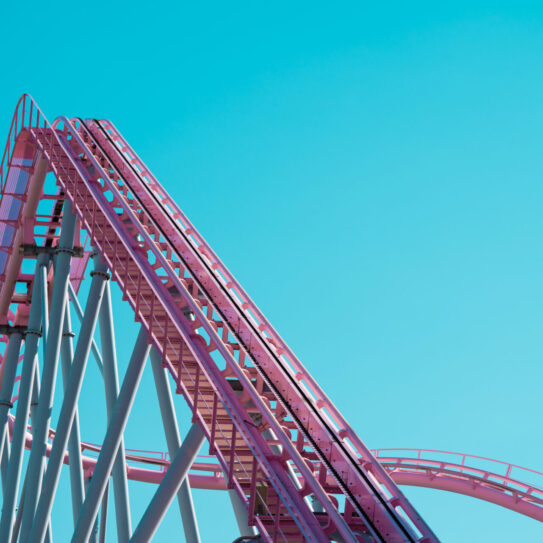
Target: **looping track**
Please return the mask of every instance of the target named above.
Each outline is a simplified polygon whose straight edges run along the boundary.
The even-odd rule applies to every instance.
[[[12,535],[24,443],[30,444],[29,493],[24,501],[20,541],[43,540],[49,532],[48,521],[69,441],[70,454],[81,455],[77,426],[77,403],[100,307],[109,296],[105,282],[111,273],[142,327],[121,389],[108,387],[116,366],[111,323],[100,313],[100,331],[106,344],[102,369],[110,409],[107,434],[96,461],[84,457],[70,464],[74,487],[74,541],[89,539],[112,469],[117,498],[121,504],[122,473],[114,470],[117,454],[123,455],[122,435],[145,360],[151,344],[151,359],[160,362],[191,410],[195,436],[205,437],[217,466],[210,475],[197,475],[198,462],[188,478],[195,484],[207,478],[234,491],[250,525],[255,527],[264,541],[303,542],[349,541],[432,542],[438,540],[395,483],[415,484],[447,480],[450,489],[468,494],[466,485],[479,486],[481,497],[513,509],[507,498],[491,499],[493,490],[525,504],[520,512],[530,515],[539,497],[534,488],[512,491],[514,479],[489,483],[490,474],[475,474],[448,464],[395,457],[377,460],[150,171],[110,121],[60,117],[51,125],[31,98],[25,94],[17,105],[0,170],[0,325],[10,338],[0,371],[2,383],[0,407],[1,447],[10,421],[8,412],[22,337],[25,344],[11,455],[6,470],[7,486],[0,525],[0,537]],[[196,453],[201,439],[194,437],[195,450],[185,451],[183,443],[179,451],[133,537],[153,533],[164,511],[162,503],[172,499],[189,467],[182,462]],[[77,290],[83,279],[91,250],[97,251],[91,289],[75,354],[71,350],[67,282]],[[64,398],[56,434],[49,431],[60,346],[68,358]],[[37,347],[43,335],[43,381],[32,423],[32,444],[25,433],[34,377]],[[84,468],[95,473],[85,501],[76,483]],[[126,514],[118,537],[126,539],[131,530]],[[164,390],[158,394],[163,418],[168,416]],[[53,172],[58,188],[52,189],[44,181],[47,172]],[[144,474],[129,466],[128,477]],[[37,259],[35,273],[24,267]],[[142,463],[158,465],[148,457]],[[48,492],[40,492],[42,480]]]

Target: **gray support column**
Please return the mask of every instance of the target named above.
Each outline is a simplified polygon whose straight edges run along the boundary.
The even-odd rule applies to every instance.
[[[52,533],[51,524],[50,520],[49,520],[45,537],[45,543],[52,543],[53,539],[52,538]]]
[[[99,543],[105,543],[107,524],[108,501],[109,489],[109,484],[108,484],[105,491],[104,496],[102,500],[101,513],[99,535]]]
[[[34,378],[41,323],[41,294],[40,281],[34,281],[27,330],[25,337],[25,349],[16,411],[16,415],[12,439],[11,453],[8,465],[8,475],[3,497],[2,512],[0,522],[0,541],[5,542],[10,541],[13,527],[15,504],[18,493],[24,448],[24,444]],[[48,256],[43,254],[38,257],[35,272],[36,277],[39,272],[39,266],[48,260]]]
[[[92,339],[96,325],[105,285],[105,281],[109,278],[106,265],[99,262],[99,255],[96,260],[95,270],[91,273],[92,279],[84,315],[72,364],[58,420],[57,426],[38,504],[28,539],[24,530],[25,524],[25,514],[23,514],[21,541],[29,541],[33,543],[41,543],[45,535],[47,521],[50,516],[57,488],[61,470],[75,414],[90,350]],[[63,309],[65,313],[66,302]]]
[[[70,282],[68,286],[68,290],[70,298],[79,321],[81,323],[83,319],[83,311],[80,304],[77,296],[71,282]],[[103,374],[103,361],[95,341],[93,337],[92,341],[91,350],[99,369],[100,373]]]
[[[26,489],[26,476],[25,478],[17,512],[13,530],[12,535],[11,543],[17,543],[20,528],[24,506],[24,502]],[[45,543],[52,543],[51,524],[49,520],[46,534]]]
[[[97,514],[97,516],[92,528],[90,535],[88,540],[86,540],[86,543],[97,543],[98,539],[98,532],[99,514]],[[85,479],[85,491],[87,491],[92,479],[92,476]]]
[[[32,388],[30,408],[30,423],[31,431],[37,419],[37,407],[38,403],[40,386],[40,382],[39,363],[36,363],[34,369],[34,376],[32,384]]]
[[[29,474],[25,474],[25,476],[20,498],[19,505],[17,510],[16,517],[12,533],[11,543],[16,543],[18,538],[24,505],[25,493],[26,495],[27,475]]]
[[[142,326],[139,333],[114,409],[94,471],[92,481],[87,493],[71,542],[78,543],[85,541],[89,538],[98,510],[120,443],[143,371],[150,347],[145,330]]]
[[[161,363],[161,357],[154,346],[151,350],[150,356],[153,373],[168,449],[169,454],[172,459],[181,446],[181,442],[171,391],[166,373]],[[185,478],[177,494],[178,502],[184,530],[186,543],[199,543],[200,539],[191,492],[189,481]]]
[[[103,374],[108,421],[110,422],[118,395],[119,389],[114,328],[110,287],[107,283],[99,316],[100,340],[103,359]],[[124,442],[121,435],[119,449],[113,467],[112,473],[116,520],[117,538],[118,543],[127,543],[131,534],[131,521],[127,475],[125,465],[125,457]]]
[[[82,459],[78,413],[76,409],[68,443],[70,480],[72,504],[72,508],[74,527],[77,520],[84,497],[84,478],[82,464]],[[61,348],[61,365],[64,389],[66,391],[69,379],[69,373],[72,365],[73,357],[73,348],[72,339],[74,335],[72,331],[69,304],[67,301],[63,330],[63,336]]]
[[[30,423],[31,433],[35,420],[36,422],[38,400],[40,388],[40,377],[39,366],[37,363],[34,368],[34,377],[32,387],[32,398],[30,408]],[[47,532],[46,543],[50,543],[51,539],[51,523],[49,518],[49,522],[47,528]],[[22,512],[23,508],[21,508],[21,516],[19,520],[15,522],[18,522],[17,530],[19,531],[22,518]],[[46,466],[46,460],[44,457],[42,460],[44,471]],[[25,476],[25,486],[27,481],[28,470]],[[43,297],[42,300],[43,303]]]
[[[24,501],[26,492],[27,478],[28,473],[26,473],[20,498],[19,505],[17,509],[15,521],[13,528],[12,534],[11,543],[17,543],[24,506]],[[51,522],[48,523],[46,538],[46,543],[51,543],[52,539],[51,532]]]
[[[42,333],[43,337],[42,342],[43,356],[45,360],[46,348],[46,342],[47,334],[49,326],[49,309],[48,292],[47,285],[48,263],[46,263],[39,266],[39,276],[42,300]]]
[[[4,361],[4,369],[2,382],[0,390],[0,461],[4,462],[4,450],[5,444],[9,443],[8,437],[8,419],[9,411],[12,405],[11,401],[17,368],[22,338],[22,334],[18,332],[10,333],[9,341]],[[5,484],[5,478],[2,483]]]
[[[37,414],[37,422],[33,426],[33,441],[28,466],[29,474],[28,485],[21,527],[21,541],[27,541],[35,511],[36,503],[41,491],[43,472],[43,459],[45,455],[52,408],[64,318],[71,259],[72,258],[76,218],[69,200],[65,200],[61,232],[55,266],[53,291],[50,314],[50,324],[48,332],[46,354],[43,366],[42,379]]]
[[[0,459],[0,470],[2,482],[2,492],[4,492],[7,479],[7,474],[9,458],[10,447],[9,438],[9,434],[7,430],[4,430],[3,434],[0,437],[3,447],[2,446],[3,453]]]
[[[49,327],[49,306],[47,277],[48,273],[48,264],[40,266],[40,273],[42,300],[42,337],[43,359],[45,360],[47,340],[47,336]],[[52,543],[52,538],[51,519],[49,519],[47,523],[47,529],[45,539],[45,543]],[[39,391],[39,376],[38,367],[36,367],[36,375],[34,383],[34,389]],[[46,470],[46,461],[44,457],[43,462],[43,470]],[[34,417],[36,415],[34,407]]]
[[[168,508],[174,498],[187,474],[205,438],[205,435],[201,426],[195,422],[191,427],[181,446],[172,461],[169,468],[164,477],[138,525],[129,543],[147,543],[151,540]]]
[[[48,270],[48,263],[40,265],[39,279],[41,283],[42,307],[42,344],[43,360],[45,360],[46,353],[47,337],[49,326],[49,297],[47,280]],[[31,413],[32,425],[36,420],[36,415],[39,393],[39,375],[38,366],[36,366],[36,373],[33,386],[33,396],[31,406]],[[50,520],[48,521],[45,543],[49,543],[52,541]],[[45,457],[42,462],[44,471],[46,467]]]

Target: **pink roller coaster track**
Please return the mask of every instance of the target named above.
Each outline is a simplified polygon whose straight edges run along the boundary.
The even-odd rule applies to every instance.
[[[242,539],[274,542],[381,541],[433,542],[439,540],[397,486],[406,484],[451,491],[486,500],[543,521],[543,473],[476,456],[429,450],[368,449],[228,270],[110,121],[60,117],[51,125],[28,94],[23,96],[16,107],[0,169],[0,324],[4,346],[0,371],[0,461],[4,496],[0,524],[0,541],[51,541],[54,530],[50,518],[62,465],[69,465],[74,527],[72,541],[105,541],[109,481],[114,489],[117,541],[150,541],[170,503],[177,497],[187,541],[200,542],[190,487],[229,491]],[[169,453],[124,449],[123,433],[144,365],[150,356]],[[80,441],[77,405],[91,351],[103,376],[108,411],[107,432],[102,444],[94,445]],[[109,276],[117,283],[141,327],[126,374],[118,382]],[[138,525],[132,529],[127,479],[157,484],[157,490]],[[192,428],[181,443],[168,381],[192,411]],[[50,426],[59,358],[62,363],[64,393],[55,431]],[[91,283],[83,312],[76,296],[83,281]],[[70,318],[71,306],[82,321],[75,342]],[[204,440],[208,441],[209,456],[196,456]],[[21,476],[25,449],[29,451],[24,483]],[[56,187],[45,181],[49,171],[55,176]],[[100,330],[100,350],[93,338],[95,329]],[[95,271],[85,273],[92,259]]]

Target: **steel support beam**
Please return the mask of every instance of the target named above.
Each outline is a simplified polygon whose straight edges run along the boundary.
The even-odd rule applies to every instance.
[[[112,416],[119,391],[115,339],[110,286],[106,284],[103,300],[99,315],[99,324],[103,366],[103,375],[108,423]],[[131,522],[127,476],[125,464],[125,456],[124,443],[122,436],[112,472],[113,486],[115,504],[116,526],[118,543],[127,543],[131,534]]]
[[[46,349],[46,341],[49,325],[49,305],[47,284],[48,262],[40,265],[38,279],[40,283],[42,302],[42,342],[43,358],[45,361]]]
[[[167,375],[161,363],[161,356],[154,346],[151,350],[150,357],[157,394],[170,458],[174,458],[181,445],[181,441],[170,387],[168,381]],[[180,511],[186,540],[187,543],[200,543],[200,538],[192,497],[189,481],[186,477],[180,486],[177,496]]]
[[[73,250],[76,218],[69,200],[65,200],[63,213],[62,226],[55,266],[53,292],[50,313],[50,323],[47,338],[46,354],[43,365],[42,380],[37,412],[37,420],[33,427],[33,441],[28,465],[29,477],[21,528],[21,541],[27,541],[30,531],[35,511],[36,503],[41,491],[43,472],[43,460],[45,455],[52,408],[64,318],[71,261]]]
[[[3,496],[2,511],[0,522],[0,541],[9,542],[12,534],[16,499],[18,494],[24,449],[24,444],[34,378],[37,362],[36,358],[41,326],[41,307],[42,303],[40,281],[34,281],[32,293],[32,300],[29,315],[27,331],[25,337],[25,347],[14,428],[12,436],[11,452],[8,467],[8,475]],[[35,270],[35,276],[39,275],[39,268],[41,264],[47,262],[48,256],[42,253],[38,258]]]
[[[49,328],[49,297],[47,277],[49,270],[49,263],[40,265],[41,296],[42,294],[42,345],[43,359],[45,360],[47,340],[47,336]],[[36,376],[34,381],[35,401],[32,402],[32,409],[34,420],[36,415],[36,409],[39,391],[39,375],[38,366],[36,366]],[[51,519],[49,517],[47,524],[45,540],[45,543],[51,543],[52,539]],[[46,461],[44,457],[43,462],[43,470],[46,470]]]
[[[91,532],[88,540],[86,540],[86,543],[97,543],[98,539],[98,532],[99,514],[97,514],[97,516],[93,524]],[[87,491],[92,479],[92,476],[85,478],[85,490]]]
[[[87,541],[90,536],[98,511],[117,453],[143,371],[150,347],[145,329],[142,327],[139,333],[108,427],[94,471],[92,479],[71,541],[75,543]]]
[[[22,514],[24,509],[24,503],[26,491],[27,477],[28,473],[26,473],[20,498],[19,505],[16,515],[15,521],[12,534],[11,543],[17,543],[22,518]],[[46,534],[45,543],[52,543],[51,524],[49,520]]]
[[[18,332],[12,332],[9,337],[9,341],[3,365],[4,365],[3,377],[0,392],[0,462],[4,465],[9,456],[3,454],[7,444],[9,448],[8,431],[8,419],[9,411],[13,405],[11,401],[17,368],[22,338],[22,334]],[[7,480],[3,478],[3,486]]]
[[[34,377],[32,385],[32,398],[30,408],[30,426],[31,432],[37,416],[37,409],[40,386],[40,377],[39,364],[34,365]],[[50,542],[52,538],[51,533],[51,524],[50,519],[47,528],[47,534],[46,543]],[[20,506],[21,513],[20,520],[17,514],[16,522],[18,522],[17,531],[19,531],[22,518],[22,514],[24,507]],[[44,470],[46,466],[46,460],[44,457],[42,460]],[[25,486],[26,483],[28,472],[28,468],[25,477]]]
[[[104,496],[102,500],[101,511],[100,525],[99,534],[99,543],[105,543],[107,524],[108,501],[109,489],[109,484],[108,484],[105,491]]]
[[[82,464],[82,458],[80,437],[79,420],[78,414],[76,409],[68,443],[70,482],[71,489],[72,509],[74,527],[77,520],[84,497],[84,476]],[[64,389],[66,391],[68,384],[70,371],[73,359],[73,334],[71,326],[70,306],[67,301],[63,330],[63,336],[61,348],[61,365]]]
[[[25,494],[26,494],[27,476],[28,475],[26,472],[25,476],[20,498],[13,529],[11,543],[16,543],[18,538],[22,516],[22,511],[23,513]]]
[[[19,503],[13,530],[12,535],[11,543],[17,543],[24,506],[24,502],[26,490],[26,485],[27,479],[25,477]],[[51,530],[51,523],[49,522],[48,524],[46,537],[45,542],[47,543],[51,543],[52,539]]]
[[[0,459],[0,470],[2,482],[2,492],[4,492],[7,479],[7,474],[9,458],[10,448],[9,437],[9,433],[5,430],[0,437],[2,444],[2,451],[3,453]]]
[[[68,286],[69,297],[72,302],[75,311],[79,321],[81,323],[83,319],[83,311],[71,282],[70,282]],[[93,337],[92,342],[91,351],[96,362],[99,370],[102,375],[103,373],[103,363],[101,355],[99,350]]]
[[[30,407],[30,425],[31,429],[32,429],[37,419],[37,409],[39,396],[40,384],[40,378],[39,363],[36,363],[34,367],[34,377],[32,383],[32,393]]]
[[[54,438],[41,493],[28,539],[21,540],[36,543],[41,543],[45,535],[47,520],[51,513],[65,454],[75,415],[92,341],[105,286],[105,282],[109,277],[106,264],[99,261],[99,255],[95,260],[95,270],[91,272],[92,280],[76,348],[65,391]],[[23,527],[25,517],[23,514]],[[67,308],[65,303],[64,312]]]
[[[194,423],[191,427],[181,446],[172,461],[163,479],[153,497],[137,527],[129,543],[146,543],[150,542],[169,506],[177,493],[205,439],[205,434],[199,423]]]

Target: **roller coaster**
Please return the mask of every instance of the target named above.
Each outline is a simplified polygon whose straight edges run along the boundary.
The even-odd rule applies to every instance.
[[[50,513],[57,499],[71,504],[73,522],[72,542],[151,542],[170,504],[177,499],[185,541],[195,543],[201,540],[191,493],[192,488],[228,493],[239,530],[238,542],[435,542],[440,541],[398,486],[421,486],[468,495],[543,521],[543,473],[503,462],[455,452],[418,449],[369,449],[110,120],[59,117],[51,124],[30,96],[22,95],[15,110],[0,168],[0,467],[2,487],[0,542],[52,542],[55,532]],[[158,403],[168,450],[135,450],[125,447],[124,433],[147,360],[151,365],[157,396],[145,400]],[[95,444],[83,440],[77,409],[89,359],[95,360],[103,380],[107,420],[103,443]],[[115,281],[139,326],[126,372],[119,377],[110,280]],[[128,480],[155,485],[154,493],[137,525],[132,525]],[[180,395],[191,413],[191,427],[181,440],[174,403]],[[108,498],[112,492],[114,504],[116,534],[107,534]],[[70,496],[57,492],[62,469],[69,470]],[[60,364],[63,394],[55,395]],[[88,292],[84,306],[77,297]],[[199,454],[206,441],[208,455]],[[51,421],[54,407],[59,417]]]

